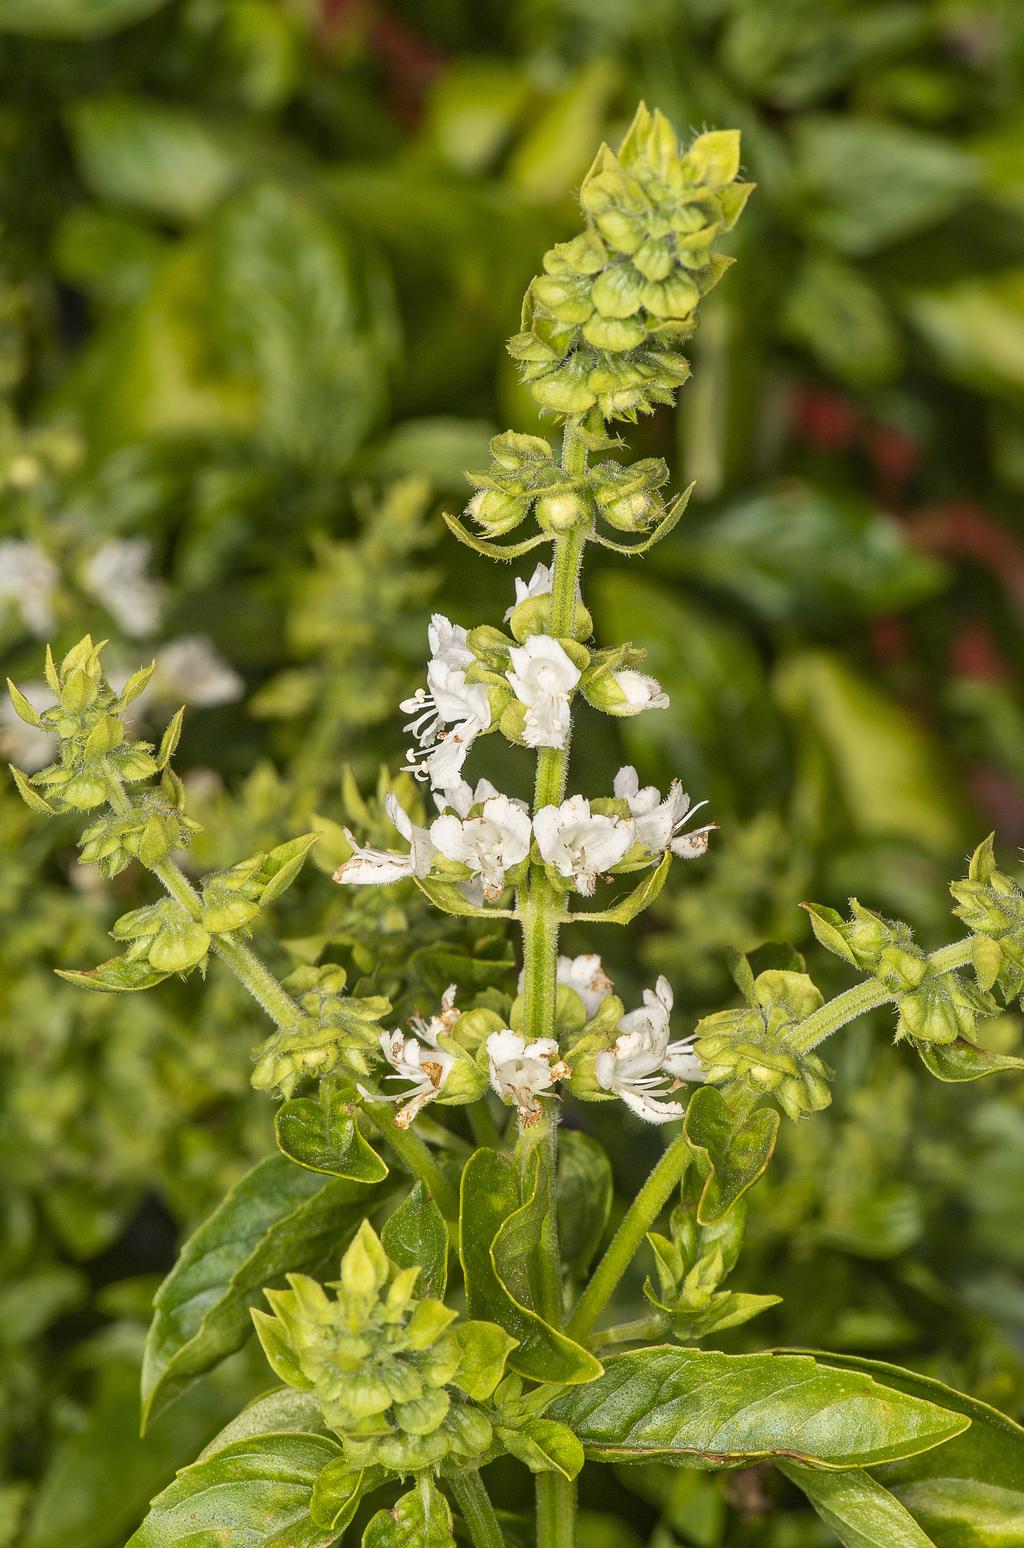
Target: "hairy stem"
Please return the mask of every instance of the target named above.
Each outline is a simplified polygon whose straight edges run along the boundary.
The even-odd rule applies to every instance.
[[[788,1039],[800,1052],[809,1052],[843,1026],[878,1006],[894,1000],[895,996],[875,979],[868,979],[835,997],[817,1009],[797,1027]],[[967,937],[930,953],[928,960],[934,970],[941,974],[963,967],[971,961],[972,937]]]
[[[454,1475],[446,1480],[467,1528],[474,1548],[504,1548],[504,1538],[489,1496],[477,1469],[473,1468]]]
[[[374,1104],[366,1103],[363,1109],[365,1115],[377,1131],[388,1143],[404,1167],[421,1182],[450,1225],[456,1225],[459,1218],[459,1203],[457,1191],[420,1137],[409,1130],[398,1128],[389,1110],[383,1113],[377,1110]]]
[[[686,1138],[681,1132],[667,1148],[631,1204],[568,1321],[567,1332],[575,1338],[583,1338],[588,1334],[616,1288],[639,1248],[686,1169],[690,1153]]]

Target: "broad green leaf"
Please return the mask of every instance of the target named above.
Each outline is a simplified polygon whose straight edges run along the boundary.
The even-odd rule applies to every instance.
[[[385,1469],[377,1466],[354,1470],[341,1455],[331,1461],[316,1479],[311,1502],[311,1514],[317,1525],[336,1536],[341,1534],[350,1523],[364,1494],[379,1486],[387,1476]]]
[[[1024,383],[1024,268],[1020,265],[993,273],[980,273],[946,286],[912,291],[905,301],[911,319],[949,375],[972,386],[1013,396],[1014,402]]]
[[[48,1464],[35,1492],[24,1536],[16,1539],[21,1548],[108,1548],[112,1543],[123,1543],[144,1514],[152,1497],[163,1487],[176,1468],[191,1462],[212,1433],[227,1420],[240,1401],[239,1373],[224,1369],[213,1379],[191,1390],[173,1409],[160,1416],[144,1439],[138,1433],[138,1394],[141,1339],[122,1325],[102,1336],[107,1347],[93,1346],[92,1353],[102,1354],[93,1385],[92,1401],[84,1407],[85,1383],[78,1363],[88,1346],[80,1345],[76,1357],[80,1410],[75,1428],[61,1438],[49,1453]]]
[[[381,1229],[381,1241],[388,1256],[403,1269],[418,1265],[421,1271],[417,1283],[417,1293],[444,1300],[447,1278],[449,1234],[443,1215],[424,1188],[418,1181]]]
[[[460,1320],[453,1331],[462,1351],[459,1367],[451,1380],[472,1398],[483,1401],[490,1397],[499,1382],[503,1379],[508,1356],[516,1342],[504,1329],[491,1322]]]
[[[522,1208],[514,1168],[505,1158],[486,1148],[476,1151],[464,1168],[461,1188],[460,1251],[466,1287],[468,1316],[499,1324],[520,1344],[509,1356],[509,1366],[530,1379],[543,1382],[588,1382],[603,1369],[596,1359],[575,1342],[548,1325],[521,1297],[517,1299],[500,1275],[496,1260],[496,1240],[508,1221]],[[514,1221],[511,1233],[506,1233],[506,1268],[510,1265],[509,1240],[516,1234]]]
[[[914,1042],[917,1052],[930,1073],[943,1082],[964,1082],[976,1080],[991,1074],[1012,1070],[1017,1071],[1024,1070],[1024,1058],[995,1052],[973,1044],[962,1038],[944,1045],[925,1042]]]
[[[578,1439],[566,1425],[547,1418],[529,1418],[519,1427],[497,1425],[496,1434],[507,1450],[533,1472],[555,1471],[570,1479],[576,1478],[584,1463],[584,1450]]]
[[[304,1168],[368,1184],[382,1181],[388,1174],[388,1167],[361,1134],[355,1116],[340,1093],[334,1092],[319,1098],[295,1098],[284,1102],[275,1115],[275,1131],[278,1147],[284,1155]]]
[[[611,1163],[603,1147],[593,1138],[579,1131],[563,1129],[560,1134],[558,1165],[557,1200],[559,1238],[563,1259],[570,1271],[578,1276],[585,1274],[599,1247],[607,1226],[613,1195],[613,1181]]]
[[[903,355],[899,330],[878,289],[853,266],[828,255],[812,252],[795,273],[787,289],[781,321],[785,332],[807,348],[832,374],[856,386],[874,385],[891,380],[901,367]],[[928,561],[921,555],[922,569],[930,568]]]
[[[875,252],[937,223],[964,202],[978,182],[979,168],[970,156],[940,138],[861,115],[819,115],[802,116],[795,124],[795,144],[806,201],[804,220],[809,229],[843,252],[858,256]]]
[[[105,95],[81,99],[73,108],[70,121],[71,140],[85,183],[105,203],[142,209],[175,220],[190,221],[210,209],[255,161],[251,135],[194,109],[143,97]]]
[[[368,1524],[362,1538],[362,1548],[455,1548],[452,1515],[447,1501],[434,1485],[428,1474],[424,1473],[415,1489],[400,1497],[393,1509],[379,1511]]]
[[[780,1123],[780,1116],[774,1108],[759,1108],[744,1122],[739,1121],[716,1088],[704,1085],[696,1090],[688,1105],[684,1126],[687,1139],[707,1176],[696,1213],[701,1224],[712,1224],[720,1220],[764,1172],[772,1156]]]
[[[854,832],[870,837],[904,838],[945,859],[960,843],[962,819],[958,796],[943,772],[941,750],[906,709],[873,683],[850,668],[837,654],[815,649],[790,656],[777,675],[778,694],[801,734],[821,745]]]
[[[740,606],[774,623],[793,623],[805,630],[812,624],[903,609],[942,590],[948,572],[939,562],[914,548],[897,522],[866,502],[851,495],[838,496],[796,481],[740,498],[710,518],[687,528],[666,553],[664,562],[676,575],[694,578],[735,597]]]
[[[110,959],[93,969],[81,970],[55,970],[57,975],[78,986],[102,993],[134,992],[150,988],[164,981],[170,975],[154,968],[146,961],[141,959],[130,961],[119,955]]]
[[[602,1377],[555,1400],[549,1415],[569,1425],[582,1442],[587,1455],[599,1461],[657,1461],[708,1468],[736,1466],[780,1456],[826,1468],[860,1467],[916,1454],[957,1435],[969,1421],[931,1402],[905,1395],[866,1376],[822,1364],[810,1356],[765,1354],[733,1355],[660,1346],[609,1358]]]
[[[162,8],[168,0],[0,0],[0,32],[6,31],[42,38],[93,38],[116,32]]]
[[[309,1515],[313,1486],[322,1469],[341,1453],[337,1442],[322,1434],[266,1434],[237,1441],[180,1472],[172,1484],[154,1500],[143,1523],[130,1540],[127,1548],[212,1548],[223,1543],[233,1548],[323,1548],[323,1533]]]
[[[870,1475],[861,1471],[828,1472],[791,1463],[778,1463],[779,1470],[803,1491],[820,1517],[846,1548],[935,1548],[933,1541],[917,1524],[902,1504]]]
[[[252,1400],[213,1438],[196,1459],[201,1460],[233,1443],[254,1436],[289,1432],[315,1434],[324,1430],[319,1403],[311,1393],[284,1386],[272,1390]]]
[[[877,1471],[877,1478],[911,1513],[938,1548],[1018,1548],[1024,1516],[1024,1428],[1002,1413],[935,1380],[881,1361],[829,1354],[827,1359],[843,1369],[865,1373],[901,1393],[937,1404],[970,1420],[970,1427],[935,1450],[894,1462]]]
[[[143,1420],[148,1424],[189,1383],[243,1344],[251,1332],[249,1309],[258,1303],[265,1285],[276,1283],[289,1271],[314,1271],[336,1260],[372,1196],[365,1185],[341,1179],[325,1180],[321,1175],[297,1168],[281,1156],[271,1156],[253,1167],[185,1244],[176,1264],[159,1289],[147,1338],[142,1383]]]

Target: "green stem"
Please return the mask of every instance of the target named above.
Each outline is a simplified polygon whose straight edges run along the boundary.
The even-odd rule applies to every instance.
[[[652,1315],[621,1323],[606,1329],[595,1335],[591,1342],[594,1348],[598,1350],[615,1345],[638,1341],[648,1343],[658,1340],[668,1328],[668,1319],[660,1312]]]
[[[491,1501],[478,1470],[474,1468],[452,1476],[446,1480],[467,1528],[474,1548],[504,1548],[504,1538]]]
[[[631,1204],[568,1321],[566,1330],[574,1338],[581,1339],[588,1334],[607,1303],[687,1167],[690,1151],[684,1134],[680,1133],[667,1148]]]
[[[536,1480],[537,1534],[537,1548],[576,1548],[576,1533],[575,1528],[577,1503],[575,1484],[560,1474],[546,1472],[539,1475]]]
[[[390,1112],[382,1113],[372,1104],[366,1103],[363,1110],[367,1118],[389,1145],[405,1168],[421,1182],[450,1225],[457,1225],[459,1217],[459,1199],[455,1188],[420,1137],[409,1130],[401,1129],[396,1126]]]
[[[788,1041],[801,1052],[809,1052],[843,1026],[869,1011],[895,999],[895,995],[873,977],[842,993],[812,1012],[789,1037]],[[930,953],[927,961],[935,971],[941,974],[963,967],[971,961],[972,937],[967,937]]]

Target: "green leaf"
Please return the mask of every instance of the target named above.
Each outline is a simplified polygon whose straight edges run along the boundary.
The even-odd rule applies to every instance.
[[[329,1463],[319,1475],[314,1485],[310,1512],[317,1525],[338,1537],[350,1523],[364,1494],[379,1486],[387,1476],[384,1468],[377,1466],[354,1470],[342,1455]]]
[[[1010,1070],[1024,1070],[1024,1058],[1008,1054],[998,1053],[971,1043],[962,1038],[947,1044],[914,1041],[917,1051],[926,1067],[933,1076],[942,1081],[956,1083],[976,1080],[992,1074]]]
[[[718,1090],[709,1086],[702,1086],[695,1091],[688,1104],[684,1127],[687,1139],[707,1176],[697,1210],[698,1221],[705,1225],[719,1221],[764,1172],[772,1156],[780,1123],[779,1113],[773,1108],[759,1108],[744,1122],[740,1122]]]
[[[34,790],[27,776],[13,765],[8,764],[9,768],[19,793],[27,806],[33,811],[40,815],[56,815],[56,809],[52,806]]]
[[[949,573],[942,564],[914,547],[896,520],[852,494],[837,495],[795,481],[741,498],[686,530],[664,555],[663,564],[681,578],[694,579],[734,597],[744,612],[752,611],[773,624],[796,624],[802,631],[841,618],[854,618],[899,611],[942,590]]]
[[[779,1470],[803,1491],[819,1516],[846,1548],[935,1548],[933,1540],[921,1528],[901,1503],[871,1476],[858,1470],[846,1472],[826,1472],[792,1463],[777,1463]]]
[[[447,513],[442,513],[443,519],[451,532],[463,544],[486,557],[508,562],[520,557],[541,544],[552,541],[550,533],[542,532],[526,540],[510,544],[503,545],[477,537],[456,518]]]
[[[380,1510],[368,1524],[362,1537],[362,1548],[455,1548],[451,1510],[446,1499],[439,1492],[427,1473],[422,1473],[417,1488],[399,1498],[392,1510]]]
[[[905,1395],[862,1375],[821,1364],[809,1356],[765,1354],[728,1356],[717,1352],[657,1347],[609,1358],[602,1377],[557,1399],[549,1412],[574,1430],[589,1457],[602,1461],[656,1461],[707,1468],[738,1466],[779,1456],[828,1468],[860,1467],[912,1455],[937,1445],[964,1430],[968,1421],[934,1403]]]
[[[534,1473],[554,1471],[571,1480],[577,1476],[585,1460],[582,1445],[570,1429],[557,1421],[543,1418],[529,1418],[519,1427],[500,1425],[496,1428],[497,1437],[511,1454],[526,1465]]]
[[[282,1386],[253,1399],[213,1438],[196,1459],[201,1460],[235,1442],[261,1435],[288,1432],[311,1434],[325,1432],[319,1402],[310,1392],[296,1390],[288,1386]],[[154,1428],[154,1432],[167,1421],[160,1419]],[[171,1413],[177,1412],[180,1405],[175,1405]]]
[[[615,923],[624,925],[630,922],[656,899],[664,886],[673,857],[667,850],[659,864],[647,873],[641,883],[610,909],[592,912],[578,910],[566,915],[566,919],[583,920],[594,923]]]
[[[644,554],[660,541],[669,535],[681,518],[690,500],[695,485],[692,481],[689,486],[669,504],[665,514],[644,540],[633,544],[624,544],[609,538],[600,532],[595,534],[595,540],[599,545],[628,557],[638,556]]]
[[[44,725],[40,714],[12,680],[9,676],[6,680],[7,689],[13,708],[21,720],[33,727],[40,728]]]
[[[273,849],[265,856],[261,873],[269,877],[259,897],[260,906],[265,906],[279,898],[291,885],[301,871],[309,851],[320,838],[319,831],[297,837]]]
[[[601,1364],[581,1346],[548,1325],[527,1303],[526,1285],[517,1282],[515,1295],[502,1277],[497,1264],[498,1239],[509,1222],[512,1229],[504,1231],[506,1251],[503,1259],[507,1273],[511,1263],[509,1244],[516,1231],[515,1214],[534,1207],[533,1196],[524,1207],[520,1202],[515,1170],[512,1164],[492,1150],[482,1149],[473,1153],[462,1174],[460,1224],[460,1251],[465,1280],[469,1317],[495,1322],[519,1342],[509,1357],[509,1365],[520,1374],[538,1382],[588,1382],[601,1372]]]
[[[0,0],[0,30],[42,38],[91,38],[113,33],[155,12],[167,4],[167,0]]]
[[[381,1229],[381,1241],[388,1256],[402,1268],[420,1267],[417,1290],[420,1295],[444,1299],[447,1282],[449,1235],[444,1217],[421,1183],[417,1182]]]
[[[468,902],[456,885],[417,877],[412,877],[419,890],[440,910],[455,917],[487,918],[498,919],[514,919],[518,916],[512,911],[481,907]]]
[[[308,1434],[268,1434],[237,1441],[187,1468],[153,1502],[143,1524],[131,1538],[127,1548],[211,1548],[222,1543],[234,1548],[323,1548],[323,1533],[310,1516],[311,1493],[320,1471],[341,1453],[337,1442],[327,1436]]]
[[[132,992],[150,988],[164,981],[170,975],[153,968],[145,959],[131,960],[119,955],[90,970],[55,970],[57,975],[81,987],[100,992]]]
[[[145,210],[166,218],[189,221],[209,211],[254,161],[252,137],[195,109],[137,96],[107,94],[78,100],[71,111],[69,127],[74,150],[86,185],[105,203]]]
[[[1016,1548],[1024,1515],[1024,1428],[990,1406],[958,1392],[935,1379],[883,1362],[830,1353],[826,1359],[846,1370],[864,1372],[898,1392],[937,1404],[970,1420],[970,1427],[938,1449],[889,1464],[876,1473],[881,1483],[905,1505],[938,1548]]]
[[[283,1155],[306,1169],[369,1184],[381,1181],[388,1175],[388,1167],[360,1132],[356,1119],[342,1095],[335,1091],[317,1098],[295,1098],[282,1103],[275,1115],[275,1133],[278,1146]]]
[[[185,706],[181,706],[166,727],[160,743],[156,759],[157,770],[161,770],[165,768],[172,757],[179,743],[185,712]]]
[[[805,222],[808,228],[845,253],[859,256],[875,252],[939,222],[964,201],[977,184],[979,170],[974,160],[959,148],[937,137],[862,115],[805,115],[794,124],[795,147],[806,200]]]
[[[150,1423],[187,1385],[243,1344],[251,1332],[250,1309],[259,1302],[265,1285],[279,1283],[287,1271],[315,1272],[334,1260],[362,1216],[370,1195],[365,1185],[341,1179],[329,1179],[294,1166],[282,1156],[270,1156],[243,1177],[213,1213],[186,1242],[176,1264],[155,1295],[153,1320],[147,1336],[142,1381],[143,1422]]]
[[[613,1198],[613,1180],[611,1164],[603,1146],[593,1138],[578,1131],[563,1129],[560,1134],[557,1189],[558,1230],[563,1260],[571,1272],[580,1278],[586,1273],[605,1233]]]

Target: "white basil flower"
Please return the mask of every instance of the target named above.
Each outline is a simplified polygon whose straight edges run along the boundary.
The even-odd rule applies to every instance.
[[[557,983],[572,989],[578,994],[583,1003],[588,1021],[594,1016],[604,1000],[613,991],[613,983],[604,971],[599,954],[583,954],[572,958],[559,954],[557,961]]]
[[[480,816],[461,819],[453,814],[445,814],[436,819],[430,829],[431,840],[436,849],[448,859],[467,865],[481,879],[485,899],[492,901],[500,894],[505,884],[505,872],[522,862],[529,853],[531,841],[531,818],[521,803],[500,793],[485,800]]]
[[[570,878],[578,891],[587,896],[593,895],[598,875],[621,861],[634,842],[635,832],[633,819],[591,813],[590,804],[585,797],[576,795],[556,806],[550,805],[539,810],[534,819],[534,831],[542,858],[564,877]]]
[[[453,1055],[428,1043],[424,1044],[416,1037],[406,1037],[401,1031],[383,1032],[380,1038],[381,1052],[394,1073],[385,1076],[385,1080],[404,1080],[412,1083],[410,1087],[390,1098],[382,1096],[375,1097],[360,1087],[360,1093],[367,1100],[389,1100],[404,1104],[396,1109],[395,1126],[405,1130],[429,1102],[433,1100],[443,1088],[455,1061]]]
[[[541,1108],[536,1099],[539,1092],[550,1089],[556,1081],[567,1077],[570,1072],[567,1065],[559,1059],[559,1049],[556,1041],[549,1038],[537,1039],[529,1043],[509,1029],[502,1029],[489,1035],[486,1045],[491,1086],[506,1104],[514,1104],[523,1123],[528,1124],[540,1116]]]
[[[621,1020],[613,1049],[598,1053],[595,1062],[596,1079],[601,1087],[617,1096],[639,1117],[653,1123],[669,1122],[682,1116],[685,1110],[682,1104],[666,1099],[667,1081],[676,1072],[667,1070],[666,1060],[673,1048],[681,1058],[685,1047],[693,1039],[685,1039],[676,1044],[669,1045],[669,1027],[673,996],[667,980],[663,976],[658,978],[655,991],[644,990],[644,1007],[628,1013]],[[680,1073],[677,1079],[702,1079],[703,1068],[696,1056],[690,1055],[697,1068],[685,1075]]]
[[[101,545],[86,562],[82,574],[84,587],[107,608],[125,634],[135,638],[151,634],[158,627],[163,599],[163,587],[148,574],[152,546],[146,538],[110,539]]]
[[[418,1013],[409,1019],[409,1023],[416,1037],[436,1048],[440,1036],[449,1033],[461,1014],[455,1005],[457,984],[450,984],[442,996],[440,1012],[426,1019]]]
[[[617,798],[625,800],[634,819],[637,839],[653,854],[663,854],[667,848],[680,858],[694,858],[706,853],[710,833],[716,826],[711,823],[687,833],[679,831],[707,804],[705,800],[691,807],[689,799],[677,780],[672,783],[668,796],[663,800],[655,786],[640,787],[636,770],[631,765],[621,768],[614,782],[614,793]]]
[[[653,677],[632,669],[623,669],[610,674],[622,698],[614,712],[621,716],[634,716],[648,709],[664,709],[670,707],[670,699]]]
[[[440,813],[451,810],[461,817],[467,817],[472,807],[480,804],[499,793],[493,783],[482,777],[473,788],[466,780],[460,780],[452,787],[435,792],[434,799]]]
[[[523,602],[539,596],[550,594],[552,584],[550,568],[542,563],[538,563],[529,581],[525,582],[519,578],[515,578],[515,602],[505,612],[503,621],[508,622],[517,606]]]
[[[385,885],[411,876],[423,877],[428,874],[435,852],[428,829],[414,825],[392,792],[385,800],[385,810],[396,829],[410,844],[409,852],[403,852],[360,846],[348,829],[343,831],[354,852],[332,875],[335,882],[351,885]]]
[[[468,647],[466,630],[435,613],[427,632],[431,653],[427,668],[427,687],[401,703],[400,708],[414,717],[404,727],[415,736],[418,746],[408,750],[409,763],[405,767],[420,779],[428,779],[435,790],[446,790],[459,784],[464,761],[476,736],[491,725],[490,702],[484,685],[467,683],[465,672],[475,659]]]
[[[38,544],[27,540],[11,539],[0,542],[0,604],[8,604],[19,613],[24,624],[35,636],[46,636],[54,626],[53,602],[59,581],[59,573],[55,564]]]
[[[565,745],[571,722],[569,696],[582,675],[559,642],[548,635],[530,635],[523,646],[510,648],[511,668],[505,674],[519,700],[526,708],[523,738],[528,746],[561,748]]]

